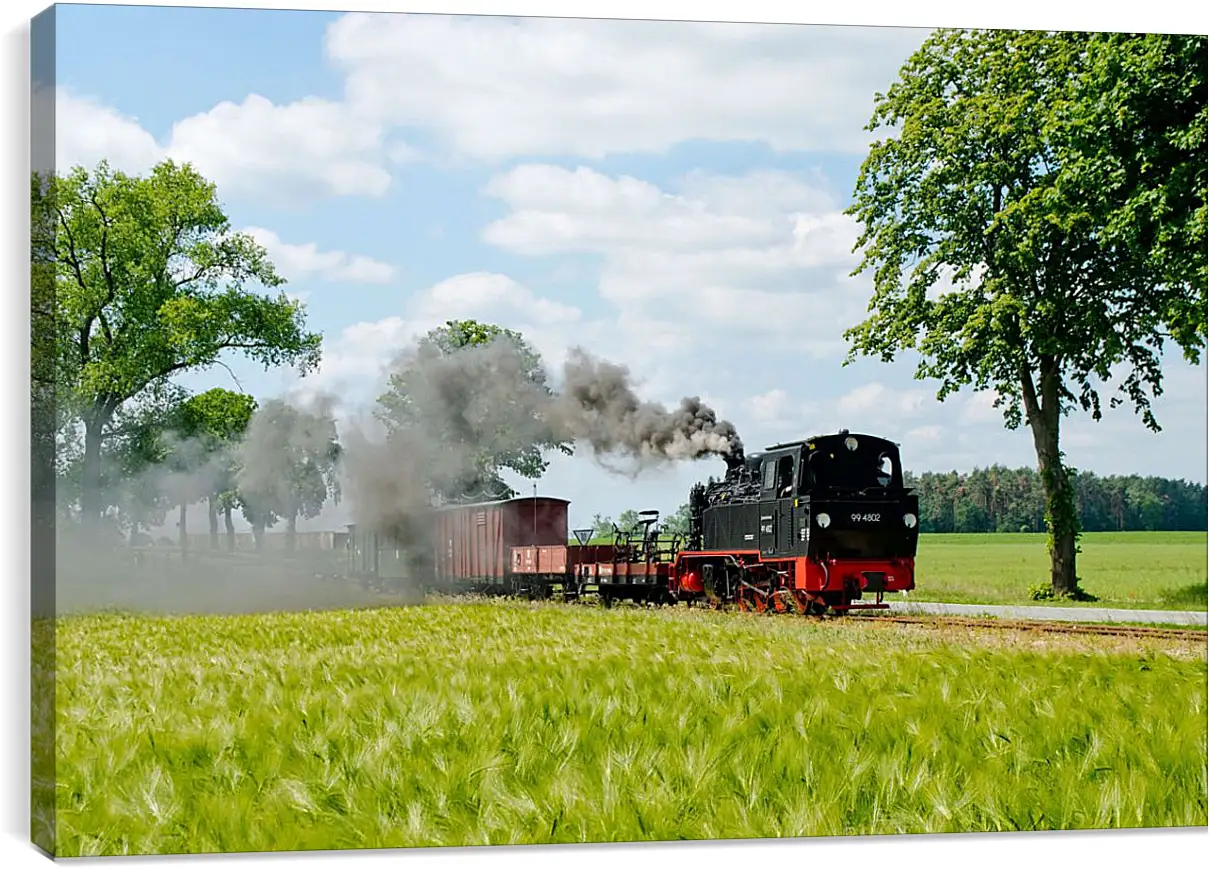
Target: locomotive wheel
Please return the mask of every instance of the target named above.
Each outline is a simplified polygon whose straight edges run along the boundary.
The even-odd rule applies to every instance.
[[[772,595],[772,602],[774,610],[778,613],[785,613],[791,610],[794,599],[792,593],[788,590],[779,590]]]
[[[792,601],[795,611],[799,614],[805,616],[821,616],[825,614],[828,608],[827,603],[823,602],[806,592],[796,592],[792,597]]]
[[[741,588],[736,597],[736,601],[738,608],[741,612],[751,612],[753,608],[753,603],[750,599],[750,591]]]
[[[769,612],[769,597],[755,591],[751,592],[756,612],[762,614]]]

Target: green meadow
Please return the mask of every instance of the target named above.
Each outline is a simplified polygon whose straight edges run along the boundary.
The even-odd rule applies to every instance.
[[[1077,566],[1082,588],[1099,600],[1081,606],[1149,609],[1206,610],[1209,597],[1207,570],[1209,535],[1205,532],[1124,532],[1120,533],[1088,533],[1081,538]],[[1044,534],[921,534],[918,548],[916,590],[910,594],[910,600],[984,604],[1047,604],[1073,606],[1069,601],[1036,602],[1029,599],[1031,587],[1049,582],[1049,557]]]
[[[61,617],[57,627],[56,765],[39,798],[56,805],[55,849],[59,856],[264,850],[1206,825],[1206,663],[1204,643],[942,630],[853,620],[820,621],[673,609],[651,610],[498,602],[299,613],[172,617],[101,615]]]

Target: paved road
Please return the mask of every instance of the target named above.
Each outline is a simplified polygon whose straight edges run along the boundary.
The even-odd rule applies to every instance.
[[[989,616],[1004,618],[1110,623],[1117,622],[1138,622],[1206,626],[1209,621],[1209,615],[1205,612],[1140,610],[1073,607],[971,605],[893,600],[886,598],[892,612],[908,614],[913,613],[939,614],[972,617]]]

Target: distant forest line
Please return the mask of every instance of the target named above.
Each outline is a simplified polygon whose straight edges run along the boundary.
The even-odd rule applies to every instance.
[[[919,495],[919,516],[921,532],[1045,532],[1045,497],[1041,477],[1035,469],[994,466],[965,473],[905,472],[905,483]],[[1206,486],[1182,480],[1136,475],[1103,477],[1083,471],[1073,477],[1079,520],[1083,531],[1205,531],[1209,525],[1209,509]]]
[[[919,529],[925,533],[1045,533],[1045,498],[1041,477],[1035,469],[1027,467],[1012,469],[997,465],[968,472],[926,472],[920,475],[904,469],[904,481],[919,497]],[[1209,531],[1209,492],[1205,485],[1181,480],[1134,475],[1102,477],[1088,471],[1074,476],[1076,503],[1083,532],[1152,531]],[[641,518],[637,511],[629,508],[615,519],[597,514],[591,522],[593,544],[613,541],[613,523],[623,530],[634,528]],[[689,527],[689,506],[686,502],[659,522],[663,535],[687,535]]]

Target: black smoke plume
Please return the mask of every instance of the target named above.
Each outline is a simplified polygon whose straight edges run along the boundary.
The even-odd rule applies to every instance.
[[[661,405],[638,399],[627,367],[594,358],[581,349],[572,349],[564,368],[563,394],[552,405],[551,418],[556,428],[566,432],[572,439],[589,444],[597,454],[621,455],[640,461],[695,460],[711,455],[726,457],[743,456],[743,446],[735,428],[729,421],[719,420],[715,411],[695,396],[683,398],[678,407],[670,410]]]
[[[412,598],[432,572],[434,485],[463,490],[476,499],[494,498],[493,460],[522,457],[567,443],[588,448],[603,468],[631,475],[665,463],[719,456],[731,463],[744,452],[735,427],[696,397],[686,397],[671,409],[641,398],[628,369],[576,349],[569,354],[556,390],[535,357],[505,338],[443,355],[419,343],[398,356],[387,374],[406,379],[407,406],[399,417],[405,425],[385,426],[370,409],[351,408],[329,397],[301,404],[265,399],[238,451],[238,483],[250,493],[276,495],[286,475],[282,461],[289,453],[326,442],[329,429],[310,427],[308,411],[328,419],[339,416],[339,486],[358,531],[374,533],[400,550],[409,571],[393,589]],[[89,609],[99,606],[211,612],[339,606],[380,601],[377,593],[326,579],[351,566],[341,553],[277,553],[196,549],[174,555],[170,544],[145,550],[119,546],[114,559],[101,558],[95,548],[77,544],[64,533],[58,545],[59,610]],[[183,493],[206,492],[206,479],[223,469],[192,461],[148,465],[134,479],[115,464],[110,476],[116,488],[109,501],[117,506],[132,500],[128,492],[156,495],[174,513]],[[179,459],[203,452],[203,445],[167,438],[166,444]],[[629,460],[628,470],[611,467],[610,459]]]

